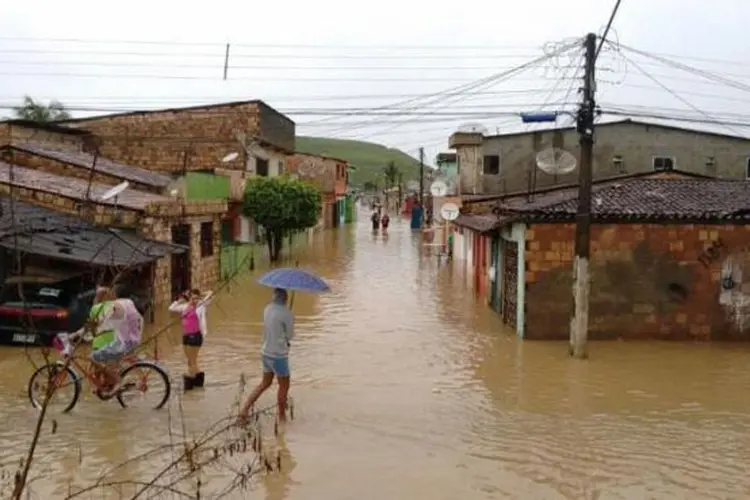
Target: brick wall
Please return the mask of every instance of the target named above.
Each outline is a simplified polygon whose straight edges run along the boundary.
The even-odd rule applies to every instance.
[[[220,276],[220,268],[221,214],[207,214],[182,217],[172,216],[157,216],[149,215],[142,219],[141,234],[145,237],[161,241],[171,241],[171,229],[174,224],[189,224],[190,231],[191,287],[203,290],[213,289],[218,283]],[[153,286],[155,303],[160,304],[167,303],[172,300],[171,287],[171,257],[158,260],[156,265]],[[213,255],[206,257],[201,256],[200,236],[201,226],[203,222],[211,222],[213,231]]]
[[[291,174],[296,174],[301,179],[310,182],[323,192],[333,193],[336,187],[336,177],[337,165],[341,164],[336,160],[319,156],[300,153],[296,153],[287,158],[287,172]]]
[[[69,164],[37,155],[14,149],[11,153],[13,163],[20,166],[31,168],[66,177],[72,177],[86,180],[88,181],[90,177],[90,169],[71,165]],[[121,183],[123,179],[94,169],[93,181],[108,185],[115,185]],[[131,180],[127,180],[132,188],[137,190],[151,192],[155,194],[162,194],[162,189],[151,185],[143,184]]]
[[[750,339],[745,327],[739,328],[734,312],[720,303],[722,267],[729,255],[745,262],[750,246],[750,226],[623,224],[619,225],[595,225],[592,229],[591,258],[590,339],[628,338],[687,339],[697,340],[716,339]],[[572,305],[572,271],[574,226],[570,224],[534,224],[526,231],[526,314],[525,337],[531,339],[567,339]],[[718,240],[721,248],[712,251]],[[713,253],[713,260],[705,256]]]
[[[222,105],[151,112],[121,114],[65,122],[68,126],[86,129],[100,136],[102,140],[101,155],[152,170],[166,172],[180,172],[183,168],[185,151],[189,149],[187,169],[192,170],[212,169],[217,167],[245,170],[242,155],[234,162],[223,164],[220,160],[232,151],[241,152],[236,136],[237,131],[260,138],[281,149],[294,150],[295,125],[292,121],[260,102],[248,102],[231,105]]]
[[[741,139],[689,131],[683,131],[632,123],[598,126],[594,149],[593,168],[595,178],[653,170],[652,157],[657,156],[675,157],[677,169],[727,178],[745,179],[750,141]],[[529,172],[534,171],[537,188],[577,182],[577,170],[567,175],[551,175],[538,170],[535,161],[536,152],[555,146],[565,149],[578,158],[580,150],[577,133],[573,129],[486,137],[482,147],[482,155],[500,155],[501,175],[483,176],[484,193],[497,193],[527,190]],[[459,166],[462,171],[475,164],[465,158]],[[622,158],[621,170],[617,169],[612,161],[616,155]],[[713,166],[706,165],[709,157],[713,158]]]
[[[36,128],[31,128],[13,124],[5,123],[0,123],[0,146],[22,143],[28,141],[32,141],[45,144],[50,144],[68,149],[79,151],[82,146],[82,136],[49,131]]]

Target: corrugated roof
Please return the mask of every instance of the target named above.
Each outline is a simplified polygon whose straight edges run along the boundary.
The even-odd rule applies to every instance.
[[[88,184],[86,180],[62,176],[27,168],[0,162],[0,183],[11,184],[10,177],[12,168],[13,185],[33,190],[46,192],[81,201],[86,201],[86,195]],[[129,209],[144,210],[148,204],[172,201],[169,197],[144,192],[129,188],[120,194],[116,200],[116,205]],[[115,206],[115,199],[100,202],[99,198],[109,190],[112,186],[96,183],[91,183],[90,195],[96,204]]]
[[[510,217],[498,216],[494,214],[477,214],[473,215],[469,214],[460,214],[452,223],[460,227],[464,227],[479,232],[489,232],[497,229],[507,223],[510,219]]]
[[[99,171],[119,178],[159,188],[166,188],[173,180],[170,176],[154,172],[138,167],[118,162],[99,156],[96,160],[95,171]],[[88,153],[66,150],[34,142],[25,142],[20,144],[14,144],[3,149],[14,149],[54,160],[90,171],[94,161],[94,156]]]
[[[186,248],[178,245],[141,238],[133,232],[95,226],[81,219],[42,207],[15,200],[11,206],[10,197],[0,195],[0,204],[3,210],[0,219],[0,246],[31,254],[47,256],[57,259],[93,265],[125,267],[147,263],[170,254],[185,252]]]
[[[627,220],[750,220],[750,182],[733,180],[676,178],[672,179],[636,178],[594,186],[592,192],[592,215],[599,218]],[[531,203],[504,204],[502,208],[526,215],[534,220],[569,219],[575,217],[578,201],[577,190],[556,192],[554,197],[550,196],[539,198]]]

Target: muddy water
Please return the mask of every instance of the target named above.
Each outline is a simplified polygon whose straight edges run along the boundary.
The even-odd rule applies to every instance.
[[[298,254],[302,266],[311,267],[329,280],[334,292],[320,297],[298,296],[294,304],[299,328],[292,359],[296,414],[279,443],[283,457],[283,473],[259,482],[252,493],[240,491],[227,498],[310,499],[391,498],[416,499],[492,498],[547,499],[750,498],[750,350],[749,346],[642,343],[594,343],[588,363],[569,360],[563,343],[519,343],[485,305],[476,304],[461,273],[438,265],[436,258],[422,255],[405,222],[394,221],[389,238],[373,237],[364,220],[360,225],[318,238],[309,250]],[[42,437],[34,487],[44,498],[60,498],[70,480],[82,484],[95,478],[102,469],[166,442],[169,427],[194,435],[229,413],[237,394],[239,373],[258,376],[259,318],[268,294],[248,277],[235,282],[210,311],[210,333],[202,357],[210,388],[184,396],[178,413],[176,397],[170,412],[121,411],[114,403],[100,403],[86,397],[71,415],[57,416],[59,432]],[[0,416],[0,461],[16,461],[27,446],[35,415],[24,398],[25,384],[31,369],[21,350],[0,350]],[[178,331],[173,331],[160,347],[174,377],[182,369]],[[127,474],[144,477],[152,470],[144,459],[128,469]],[[117,498],[113,490],[90,498]],[[221,477],[205,479],[218,485]]]

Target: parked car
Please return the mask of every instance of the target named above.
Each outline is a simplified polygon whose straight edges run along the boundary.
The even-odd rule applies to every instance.
[[[86,286],[80,276],[60,280],[58,276],[35,276],[15,276],[6,280],[0,292],[0,343],[7,345],[50,345],[55,335],[60,332],[74,331],[82,327],[87,317],[95,296],[95,286]]]

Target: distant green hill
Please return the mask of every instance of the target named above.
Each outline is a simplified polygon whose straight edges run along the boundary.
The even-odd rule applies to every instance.
[[[411,180],[419,180],[419,161],[400,150],[388,148],[379,144],[362,141],[312,137],[296,136],[296,150],[303,153],[326,155],[347,160],[351,166],[356,167],[350,177],[350,184],[356,187],[362,187],[365,182],[372,182],[383,188],[384,182],[384,169],[391,160],[403,175],[404,182]],[[428,173],[430,169],[426,168],[424,173]]]

